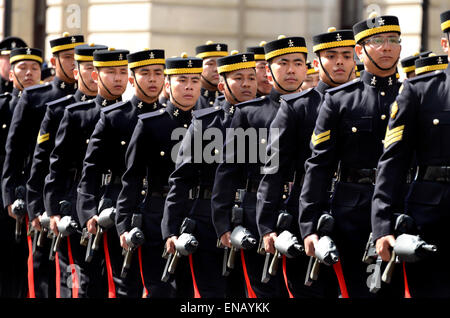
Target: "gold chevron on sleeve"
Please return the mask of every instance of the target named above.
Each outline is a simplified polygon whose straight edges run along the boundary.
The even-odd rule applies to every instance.
[[[331,131],[329,130],[324,132],[323,132],[317,135],[313,132],[311,140],[312,144],[315,146],[321,143],[330,139],[330,135]]]
[[[41,133],[39,132],[37,140],[38,145],[39,144],[48,140],[49,140],[49,133],[48,133],[41,135]]]
[[[404,128],[406,126],[402,125],[391,129],[387,128],[386,134],[384,142],[384,148],[386,148],[390,145],[398,141],[402,140]]]

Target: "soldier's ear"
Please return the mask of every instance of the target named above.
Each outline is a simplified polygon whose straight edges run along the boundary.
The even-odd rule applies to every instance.
[[[217,85],[217,87],[220,92],[224,92],[225,90],[225,85],[223,81],[221,79]]]
[[[272,75],[269,68],[269,63],[268,63],[265,65],[266,71],[267,80],[273,85],[274,83]]]
[[[53,67],[57,66],[56,65],[56,58],[57,57],[53,56],[50,58],[50,62]]]
[[[361,46],[362,45],[356,44],[355,48],[355,52],[358,58],[362,63],[363,60],[363,47]]]
[[[448,39],[443,37],[442,39],[441,37],[441,46],[444,52],[447,53],[448,53],[449,45]]]
[[[78,80],[78,76],[79,72],[78,74],[78,69],[76,66],[73,70],[73,74],[75,79]]]
[[[129,76],[128,80],[130,84],[134,87],[134,77],[133,76]]]
[[[9,81],[12,82],[13,82],[14,78],[13,69],[14,65],[12,65],[9,72]]]
[[[316,69],[319,68],[319,62],[317,58],[315,58],[312,63],[315,69],[316,67]]]
[[[97,71],[95,70],[93,71],[92,72],[91,76],[94,82],[97,83],[98,79],[98,75],[99,76]]]

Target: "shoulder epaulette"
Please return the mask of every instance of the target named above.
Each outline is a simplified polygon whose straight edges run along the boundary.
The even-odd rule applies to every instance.
[[[439,75],[443,75],[445,74],[443,70],[438,70],[431,72],[413,77],[414,78],[407,79],[408,82],[412,83],[420,81],[424,79],[429,79],[427,78],[434,77]]]
[[[128,104],[132,105],[130,101],[121,101],[105,107],[101,107],[103,108],[101,109],[103,113],[106,113],[118,108],[122,107]]]
[[[314,88],[310,88],[308,89],[297,93],[287,94],[281,95],[281,98],[285,101],[291,101],[299,98],[300,97],[304,96],[310,93],[313,89]]]
[[[247,101],[236,104],[235,106],[240,108],[251,105],[258,105],[267,99],[269,99],[269,97],[267,96],[263,96]]]
[[[210,114],[218,112],[223,108],[219,106],[213,106],[215,107],[210,107],[202,109],[196,110],[192,113],[192,116],[198,119]]]
[[[4,92],[4,93],[0,95],[0,98],[3,99],[12,99],[12,94],[8,92]]]
[[[143,120],[145,119],[154,118],[162,115],[167,112],[162,107],[161,109],[154,111],[146,113],[145,113],[138,115],[138,118]]]
[[[46,90],[51,90],[52,88],[52,86],[50,82],[47,82],[43,84],[39,84],[28,87],[24,89],[24,92],[30,93],[35,91]]]
[[[74,103],[75,101],[74,96],[72,95],[68,95],[66,96],[53,101],[46,103],[48,107],[64,105],[66,106]]]
[[[361,79],[359,78],[357,78],[349,82],[343,84],[336,87],[330,88],[326,90],[327,93],[331,93],[336,92],[354,85],[361,83]]]
[[[66,107],[67,110],[77,110],[77,109],[87,105],[91,106],[91,105],[95,104],[94,99],[82,102],[76,102],[71,104]]]

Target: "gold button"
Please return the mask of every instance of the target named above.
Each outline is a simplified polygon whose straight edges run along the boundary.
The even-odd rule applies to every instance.
[[[8,126],[5,124],[3,124],[2,127],[4,129]]]
[[[219,154],[219,150],[217,149],[215,149],[214,152],[215,154]]]
[[[357,132],[357,128],[356,127],[352,127],[352,132],[355,133]]]
[[[434,125],[438,125],[439,123],[439,119],[434,119],[433,122]]]
[[[125,141],[121,141],[121,145],[125,145],[127,143]]]
[[[164,111],[164,109],[160,109],[160,111],[158,112],[163,113]]]
[[[262,138],[261,140],[261,144],[265,144],[266,143],[266,139]]]
[[[182,125],[185,127],[183,128],[187,128],[188,127],[187,124]]]
[[[145,195],[146,193],[145,189],[144,191],[143,189],[141,192],[141,195]]]
[[[386,119],[386,115],[384,114],[382,114],[381,117],[382,120],[385,120]]]
[[[282,199],[286,199],[288,197],[284,194],[282,197]]]
[[[164,156],[165,154],[164,150],[163,152],[162,150],[160,153],[160,156]]]
[[[379,94],[381,94],[381,96],[385,96],[385,92],[383,91]]]
[[[218,110],[220,109],[220,106],[216,106],[215,109]]]
[[[212,104],[215,102],[211,101],[209,103],[210,105],[214,105]]]
[[[90,143],[89,142],[89,139],[86,139],[86,144]]]

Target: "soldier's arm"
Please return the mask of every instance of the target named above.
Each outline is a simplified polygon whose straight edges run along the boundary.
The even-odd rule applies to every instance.
[[[42,214],[44,212],[43,191],[45,180],[45,178],[49,170],[49,159],[54,143],[53,141],[55,137],[53,133],[55,129],[51,129],[53,114],[52,110],[48,107],[41,123],[37,141],[34,152],[32,164],[30,171],[30,176],[27,182],[27,201],[28,213],[31,220],[35,218],[38,214]]]
[[[50,155],[49,172],[45,179],[44,192],[44,202],[46,210],[49,216],[58,215],[60,214],[59,202],[65,199],[68,190],[67,186],[70,180],[74,178],[73,172],[75,168],[72,163],[75,155],[76,155],[76,143],[74,142],[74,138],[77,133],[77,131],[73,124],[72,113],[66,109],[56,134],[55,139],[55,145],[53,150]]]
[[[299,221],[300,231],[304,240],[308,235],[314,234],[319,217],[328,209],[328,204],[329,198],[328,191],[332,176],[336,166],[337,158],[337,146],[338,134],[339,110],[337,106],[333,104],[329,94],[326,94],[324,102],[321,106],[311,140],[312,156],[305,162],[305,177],[300,198]]]
[[[416,111],[419,104],[419,99],[413,85],[405,80],[403,87],[395,102],[391,105],[390,117],[384,143],[384,151],[379,160],[377,174],[376,184],[372,204],[372,227],[374,240],[387,235],[393,234],[393,213],[402,211],[393,211],[396,202],[399,198],[403,199],[402,191],[404,187],[414,148],[414,140],[416,140],[417,127],[416,122]]]
[[[182,223],[183,219],[187,216],[189,203],[189,190],[193,188],[197,183],[198,174],[194,160],[194,128],[198,125],[191,124],[181,143],[181,145],[177,155],[177,161],[175,170],[172,172],[169,178],[169,187],[170,189],[166,199],[161,227],[163,236],[163,240],[171,236],[178,235],[179,229]]]
[[[215,176],[211,202],[213,224],[219,238],[225,233],[231,230],[231,213],[235,200],[236,189],[245,187],[246,173],[246,168],[245,163],[238,163],[238,152],[244,149],[236,149],[236,143],[234,139],[234,129],[239,128],[247,129],[249,126],[241,109],[237,108],[234,115],[229,129],[227,128],[226,140],[223,149],[223,162],[218,165]]]
[[[26,180],[23,179],[22,171],[25,165],[25,160],[28,144],[27,138],[30,138],[29,129],[30,121],[28,100],[29,98],[27,92],[25,91],[16,106],[13,115],[7,138],[5,159],[3,168],[2,183],[2,187],[3,203],[5,208],[13,203],[15,199],[15,190],[17,186],[24,185]]]
[[[101,168],[106,160],[105,155],[107,146],[106,143],[106,137],[108,133],[108,127],[106,115],[102,112],[89,141],[85,157],[83,163],[83,169],[81,179],[78,187],[77,206],[77,211],[81,226],[83,226],[89,219],[98,214],[98,204],[100,192],[103,169]]]
[[[116,228],[119,235],[131,230],[131,224],[132,214],[136,212],[141,198],[142,181],[145,176],[145,160],[147,160],[148,148],[152,146],[148,143],[149,139],[145,138],[144,131],[144,124],[140,119],[135,128],[126,152],[125,162],[126,164],[126,171],[122,178],[122,188],[117,200],[116,213]],[[157,167],[152,167],[149,163],[148,168],[153,168],[157,169]]]
[[[295,153],[299,143],[296,132],[296,122],[297,116],[290,105],[284,101],[282,101],[280,108],[270,127],[269,144],[268,142],[267,151],[270,155],[267,160],[264,169],[264,175],[258,188],[256,210],[256,217],[259,233],[261,237],[266,234],[274,231],[278,216],[277,211],[281,205],[283,187],[283,183],[288,180]],[[297,125],[301,122],[302,121],[297,121]]]

